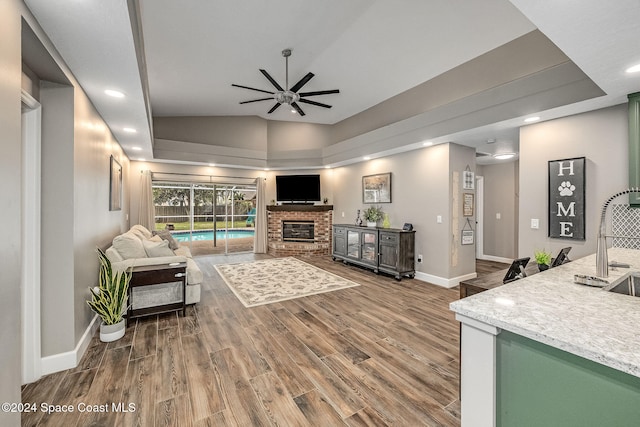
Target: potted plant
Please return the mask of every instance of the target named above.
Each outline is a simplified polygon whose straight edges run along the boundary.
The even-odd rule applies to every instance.
[[[383,218],[384,214],[381,208],[377,206],[371,206],[364,210],[364,216],[368,227],[374,227],[378,224],[376,223]]]
[[[91,301],[86,301],[91,308],[102,320],[100,327],[100,337],[101,341],[106,342],[116,341],[125,335],[125,322],[123,315],[126,310],[126,306],[129,284],[131,277],[131,272],[114,272],[112,268],[111,263],[104,252],[99,248],[97,248],[100,263],[99,280],[99,285],[93,288],[89,288],[92,295]]]
[[[552,255],[551,253],[544,250],[534,251],[534,257],[538,265],[539,271],[543,271],[548,269],[551,263]]]

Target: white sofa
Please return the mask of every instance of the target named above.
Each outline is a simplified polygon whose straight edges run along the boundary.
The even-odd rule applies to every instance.
[[[160,232],[156,235],[141,225],[133,225],[130,230],[114,238],[112,244],[105,252],[115,271],[124,271],[131,267],[154,265],[164,265],[177,262],[186,262],[187,283],[186,292],[186,304],[194,304],[200,301],[201,285],[203,278],[203,274],[193,259],[188,246],[178,246],[167,231]],[[134,289],[132,307],[134,309],[175,302],[182,301],[181,289],[179,285],[170,283],[147,286]]]

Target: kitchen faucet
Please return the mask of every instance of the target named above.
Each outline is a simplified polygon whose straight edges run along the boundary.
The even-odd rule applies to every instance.
[[[617,237],[615,236],[606,236],[606,224],[605,219],[607,208],[612,200],[622,195],[633,193],[640,193],[640,187],[631,187],[610,197],[604,204],[602,209],[598,234],[597,239],[596,262],[596,275],[599,277],[608,277],[608,257],[606,237]]]

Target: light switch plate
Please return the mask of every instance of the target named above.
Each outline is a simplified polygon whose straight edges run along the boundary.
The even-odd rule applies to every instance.
[[[499,219],[497,220],[501,219],[501,213],[496,213],[496,219]]]
[[[539,219],[531,219],[531,228],[534,229],[539,229]]]
[[[437,217],[437,223],[442,223],[442,217],[443,216],[439,215]]]

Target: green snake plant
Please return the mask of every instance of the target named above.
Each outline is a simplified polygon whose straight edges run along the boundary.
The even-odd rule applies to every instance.
[[[112,325],[121,321],[123,317],[123,313],[126,308],[127,297],[129,285],[131,278],[131,271],[113,273],[111,263],[104,252],[99,248],[97,248],[100,263],[99,280],[99,286],[89,289],[92,295],[91,301],[87,301],[88,304],[95,313],[99,315],[105,325]]]

